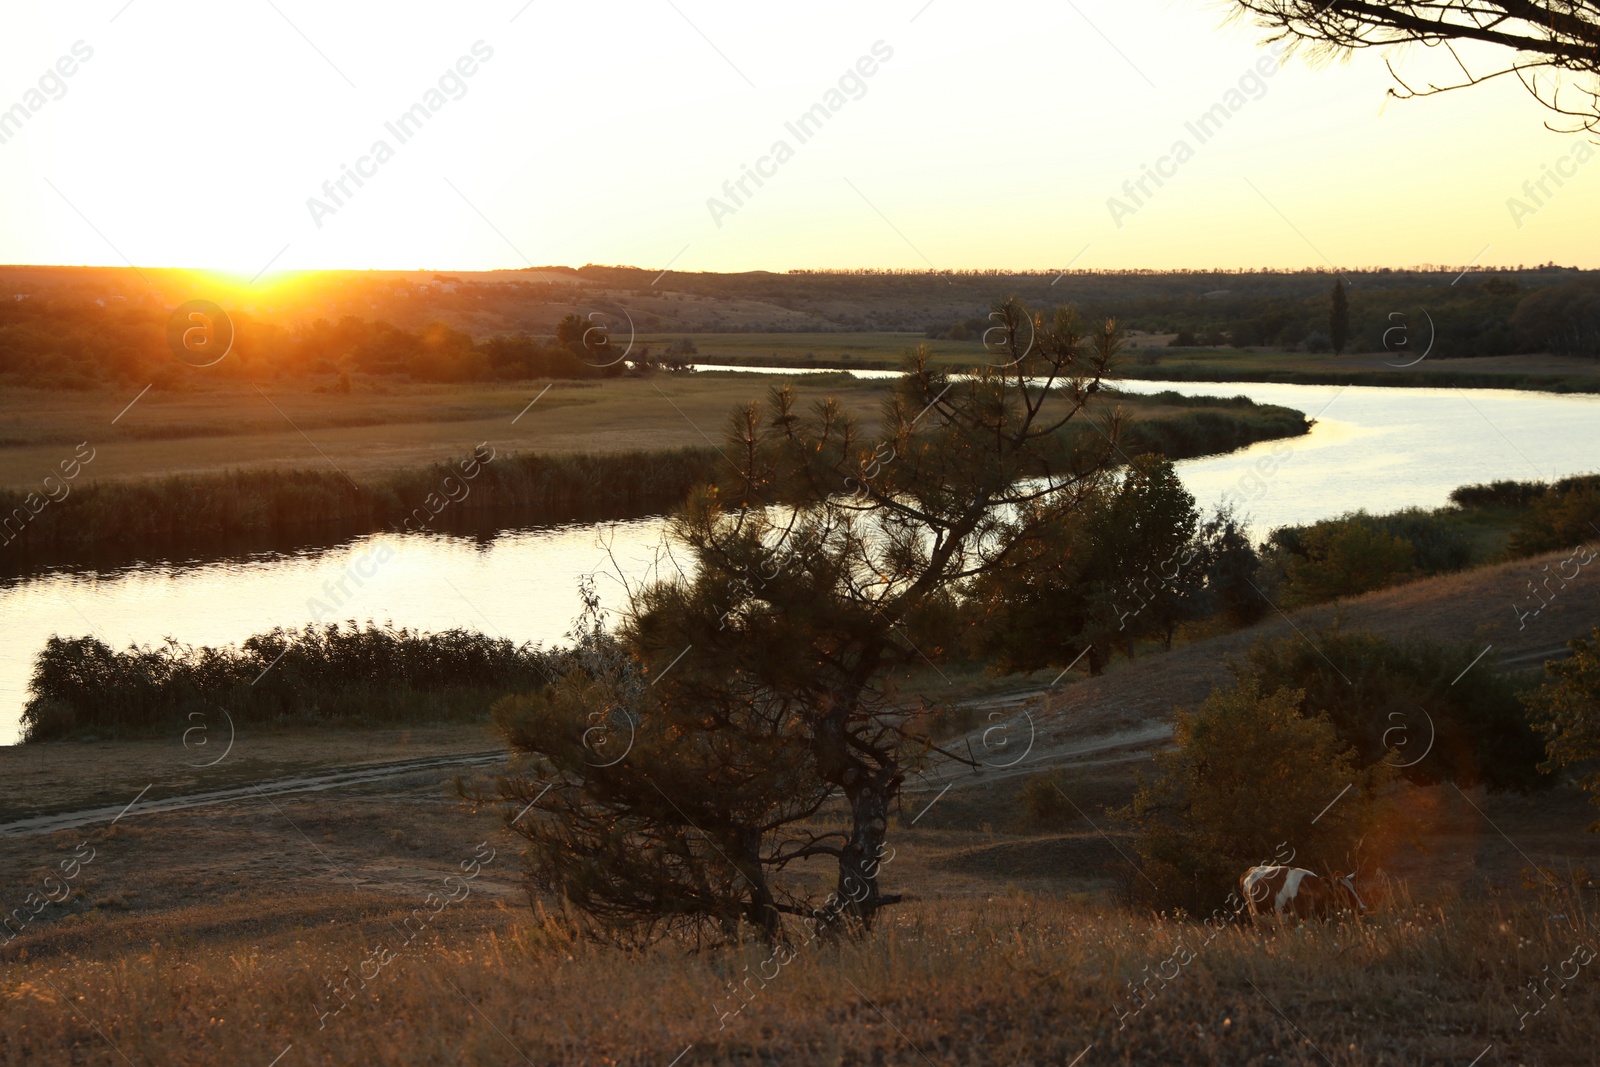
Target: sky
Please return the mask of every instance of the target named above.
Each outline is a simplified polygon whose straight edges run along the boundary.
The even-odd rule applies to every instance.
[[[1600,268],[1600,162],[1579,136],[1545,130],[1546,112],[1514,83],[1495,83],[1421,100],[1386,101],[1392,79],[1375,51],[1323,68],[1275,56],[1217,0],[864,0],[785,5],[669,0],[572,4],[522,0],[453,4],[134,0],[43,5],[3,0],[0,79],[0,262],[200,267],[253,275],[287,268],[483,270],[589,262],[697,272],[829,268],[970,269],[1289,268],[1546,263]],[[1448,77],[1436,49],[1393,57],[1408,78]],[[1535,200],[1523,189],[1549,167],[1569,175]]]

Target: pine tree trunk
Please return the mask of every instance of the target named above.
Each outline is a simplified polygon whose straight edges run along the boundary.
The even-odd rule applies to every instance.
[[[757,831],[741,834],[734,864],[749,884],[751,896],[743,919],[759,930],[763,939],[769,943],[775,941],[781,932],[780,916],[760,858],[761,835]]]
[[[839,787],[850,806],[851,822],[848,837],[839,857],[839,870],[835,896],[823,910],[822,920],[831,925],[848,915],[868,929],[878,908],[900,901],[899,895],[883,895],[879,888],[879,869],[884,855],[888,813],[901,779],[894,742],[870,750],[875,759],[869,760],[852,740],[851,720],[859,710],[861,686],[856,683],[837,695],[833,709],[818,722],[814,742],[818,773],[825,780]]]
[[[858,777],[855,787],[846,787],[845,793],[851,808],[852,824],[849,838],[840,858],[838,882],[836,892],[842,911],[857,918],[863,927],[869,929],[877,909],[900,900],[899,895],[885,896],[879,890],[879,871],[884,853],[889,805],[892,798],[883,773]]]

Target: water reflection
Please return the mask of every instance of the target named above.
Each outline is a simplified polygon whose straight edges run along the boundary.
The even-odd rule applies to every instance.
[[[1310,435],[1286,443],[1292,452],[1270,477],[1250,478],[1260,461],[1285,443],[1263,442],[1228,455],[1179,462],[1182,477],[1203,508],[1212,507],[1228,492],[1250,516],[1258,537],[1277,525],[1308,522],[1360,508],[1379,513],[1409,506],[1434,507],[1446,505],[1450,491],[1460,485],[1501,480],[1553,479],[1600,469],[1600,397],[1507,390],[1399,389],[1373,387],[1219,383],[1123,382],[1117,387],[1125,392],[1145,394],[1169,389],[1187,395],[1245,395],[1259,402],[1292,407],[1317,419]]]

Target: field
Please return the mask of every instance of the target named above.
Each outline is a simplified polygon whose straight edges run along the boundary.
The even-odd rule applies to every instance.
[[[819,1062],[849,1064],[1102,1062],[1344,1064],[1589,1064],[1600,988],[1587,971],[1538,1002],[1525,990],[1591,945],[1600,836],[1583,832],[1594,810],[1564,787],[1530,797],[1411,787],[1417,837],[1394,850],[1368,883],[1379,904],[1364,921],[1286,928],[1228,922],[1219,930],[1127,908],[1122,889],[1136,874],[1126,833],[1102,809],[1125,801],[1173,707],[1202,697],[1250,641],[1343,620],[1389,634],[1491,642],[1503,668],[1523,672],[1600,618],[1593,596],[1562,597],[1528,630],[1513,628],[1504,604],[1554,555],[1413,583],[1113,665],[1100,679],[998,678],[990,685],[1035,692],[1036,745],[1012,771],[938,770],[910,784],[891,826],[887,882],[912,894],[862,943],[797,943],[794,961],[775,969],[758,946],[706,953],[669,943],[635,955],[578,940],[560,902],[525,895],[516,844],[496,812],[464,804],[454,783],[487,784],[494,767],[417,768],[318,791],[280,791],[282,780],[424,757],[463,757],[497,747],[483,726],[241,734],[226,760],[206,770],[183,738],[0,749],[0,773],[31,797],[26,814],[111,809],[56,834],[0,837],[0,853],[24,915],[26,889],[71,856],[87,857],[66,901],[48,905],[0,954],[0,1059],[7,1062],[314,1063],[673,1063]],[[1075,811],[1030,815],[1020,792],[1039,771],[1057,771]],[[177,811],[156,810],[174,797],[256,783],[260,790]],[[447,879],[494,850],[474,880]],[[739,1001],[731,988],[758,974]],[[965,697],[984,689],[959,678]]]
[[[355,477],[409,469],[460,458],[485,440],[502,452],[535,452],[552,455],[660,450],[718,445],[729,413],[737,406],[763,397],[781,378],[707,372],[594,382],[433,385],[373,385],[346,396],[296,385],[257,390],[249,386],[190,392],[150,391],[112,424],[134,393],[7,390],[0,398],[0,487],[33,487],[86,439],[96,451],[85,471],[92,480],[120,480],[243,469],[335,467]],[[832,375],[791,379],[803,405],[830,395],[869,426],[875,426],[887,382]],[[1172,408],[1132,396],[1119,401],[1133,419],[1151,421],[1182,415],[1193,408]],[[1112,404],[1101,402],[1095,414],[1108,414]]]
[[[340,469],[354,476],[410,469],[461,457],[486,440],[499,450],[561,454],[702,447],[719,436],[731,408],[762,396],[771,383],[725,374],[608,381],[461,385],[371,384],[346,395],[308,387],[303,383],[257,390],[247,386],[188,392],[151,391],[111,424],[135,393],[8,390],[0,402],[0,487],[34,484],[80,441],[88,440],[97,451],[88,475],[103,480],[273,467]],[[860,417],[875,418],[881,384],[834,380],[796,385],[807,400],[835,394]]]

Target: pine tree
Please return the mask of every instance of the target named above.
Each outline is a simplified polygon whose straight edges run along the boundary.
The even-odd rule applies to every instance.
[[[668,926],[731,937],[742,923],[774,940],[788,915],[859,930],[900,896],[880,890],[880,869],[892,854],[884,838],[904,778],[933,746],[919,717],[885,686],[890,674],[949,655],[951,606],[974,577],[1028,563],[1023,550],[1100,487],[1117,454],[1118,419],[1087,412],[1122,343],[1114,321],[1086,328],[1069,308],[1036,316],[1015,299],[996,305],[996,350],[1008,361],[954,377],[932,366],[925,348],[911,354],[872,434],[830,398],[803,412],[787,386],[733,413],[724,436],[722,482],[694,493],[673,519],[674,542],[690,558],[676,575],[635,591],[612,645],[597,637],[589,644],[611,651],[592,664],[580,663],[542,692],[502,702],[495,716],[526,772],[502,783],[502,797],[527,810],[512,827],[531,839],[535,878],[614,932],[645,936]],[[822,903],[785,870],[810,859],[837,864],[836,890]],[[846,825],[823,831],[810,818],[832,797],[843,798]],[[1094,417],[1096,431],[1069,432]]]

